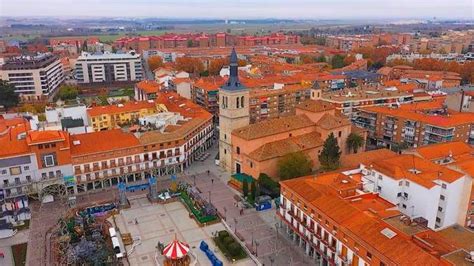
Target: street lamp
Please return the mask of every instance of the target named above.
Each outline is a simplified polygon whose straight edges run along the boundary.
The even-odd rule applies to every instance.
[[[276,235],[278,241],[278,234],[279,232],[278,223],[275,223]]]
[[[211,191],[209,191],[209,204],[211,204]]]
[[[270,257],[269,260],[270,258],[270,262],[271,264],[269,265],[273,266],[274,260],[275,260],[271,255]]]
[[[252,231],[251,234],[251,244],[253,248],[254,242],[254,231]]]
[[[255,254],[257,258],[258,256],[258,247],[260,243],[256,240],[255,241]]]
[[[227,211],[226,207],[223,208],[224,212],[224,221],[226,221],[226,213]]]
[[[194,175],[193,174],[194,186],[196,186],[196,176]]]
[[[237,224],[238,222],[236,218],[234,218],[234,224],[235,222],[234,230],[234,234],[236,234],[237,228]]]

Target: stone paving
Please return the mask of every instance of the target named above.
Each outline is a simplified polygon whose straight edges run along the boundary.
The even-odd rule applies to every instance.
[[[247,247],[258,255],[258,259],[262,264],[269,265],[306,265],[310,264],[309,258],[305,258],[303,251],[288,239],[283,236],[282,231],[278,236],[275,227],[276,220],[275,215],[275,209],[259,212],[254,209],[244,209],[244,214],[240,216],[240,205],[236,208],[234,198],[235,192],[220,179],[213,174],[201,173],[203,174],[196,174],[196,185],[201,192],[201,196],[207,200],[209,197],[209,191],[211,191],[210,195],[212,204],[217,208],[220,213],[226,217],[226,221],[233,231],[237,227],[237,233],[242,236]],[[252,246],[252,234],[254,242]]]
[[[220,223],[200,228],[194,220],[190,218],[187,210],[181,202],[175,202],[164,204],[152,204],[146,198],[142,197],[130,200],[131,204],[131,208],[122,211],[116,217],[115,221],[121,233],[131,233],[132,238],[139,237],[142,244],[137,246],[134,252],[129,256],[128,260],[130,265],[154,265],[154,259],[157,243],[160,241],[166,245],[176,237],[180,240],[189,244],[193,253],[197,258],[197,265],[209,265],[210,263],[204,252],[199,249],[199,245],[202,240],[206,241],[220,260],[227,264],[226,260],[214,244],[212,240],[212,234],[217,231],[224,230],[224,226]],[[241,265],[254,265],[249,258],[238,263]],[[127,252],[132,246],[127,246]],[[134,223],[137,218],[138,224]],[[110,218],[111,223],[113,218]]]

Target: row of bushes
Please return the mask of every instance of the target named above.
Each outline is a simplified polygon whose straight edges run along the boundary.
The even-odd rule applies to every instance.
[[[247,255],[243,248],[241,246],[227,231],[223,230],[224,231],[219,231],[217,236],[213,238],[214,241],[223,254],[225,255],[227,259],[231,261],[233,260],[237,260],[242,259],[247,257]]]
[[[198,222],[202,224],[214,221],[218,218],[215,216],[203,216],[201,212],[195,208],[191,199],[187,193],[185,192],[181,192],[180,196],[183,202],[187,205],[189,209],[195,217]]]

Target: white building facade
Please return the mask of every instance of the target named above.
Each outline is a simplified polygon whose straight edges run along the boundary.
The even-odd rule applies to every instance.
[[[58,57],[49,53],[45,53],[32,56],[22,56],[10,59],[10,60],[0,67],[0,79],[4,80],[15,86],[15,92],[19,94],[24,101],[42,101],[52,99],[57,92],[60,85],[65,79],[63,67]]]
[[[143,79],[143,71],[141,55],[136,53],[135,51],[130,51],[127,53],[112,53],[108,52],[91,54],[84,51],[81,56],[77,60],[75,66],[75,78],[79,84],[96,83],[109,83],[118,82],[137,81]]]

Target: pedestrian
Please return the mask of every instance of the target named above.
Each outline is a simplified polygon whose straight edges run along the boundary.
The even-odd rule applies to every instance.
[[[135,219],[135,223],[137,226],[138,222],[137,218],[135,218]]]
[[[210,174],[210,170],[207,170],[207,174],[209,177]]]
[[[240,215],[243,215],[243,208],[241,208],[240,211]]]
[[[213,184],[214,180],[215,179],[211,179],[211,184]]]

